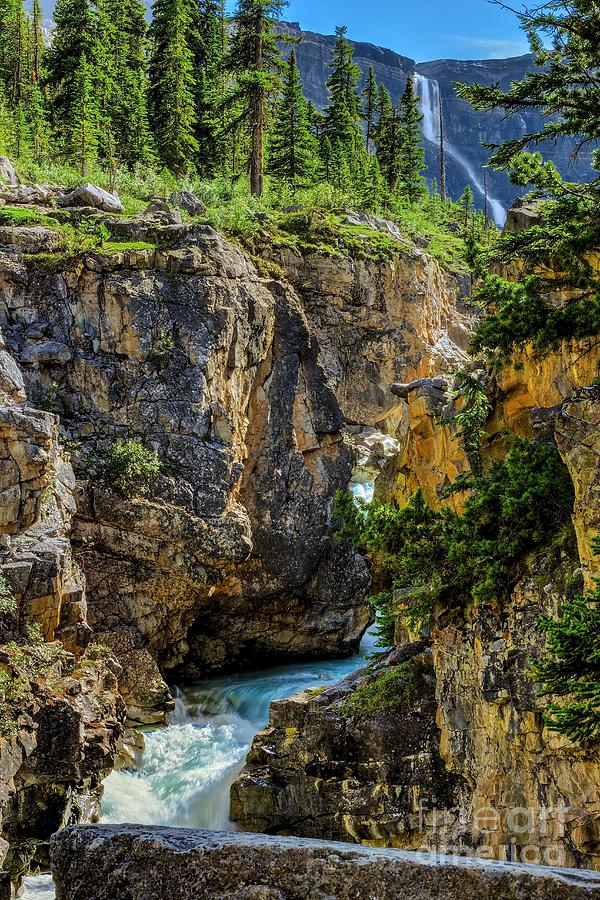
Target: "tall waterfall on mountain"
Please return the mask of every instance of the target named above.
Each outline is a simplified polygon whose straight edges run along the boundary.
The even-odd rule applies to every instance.
[[[415,72],[415,87],[417,95],[421,101],[421,111],[423,116],[422,131],[424,138],[438,148],[440,141],[440,123],[439,118],[440,96],[440,90],[438,82]],[[465,172],[468,179],[479,194],[484,198],[485,194],[483,178],[463,154],[454,146],[446,140],[445,147],[447,156],[453,159]],[[497,225],[503,226],[506,219],[506,210],[499,201],[488,195],[488,203],[493,219]]]

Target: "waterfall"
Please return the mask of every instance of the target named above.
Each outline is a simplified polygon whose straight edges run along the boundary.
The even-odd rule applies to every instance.
[[[440,138],[439,106],[440,100],[440,89],[437,81],[415,73],[415,87],[417,95],[420,99],[423,118],[422,127],[422,132],[425,139],[439,148]],[[485,195],[485,189],[482,177],[460,150],[446,140],[445,148],[447,156],[455,161],[465,172],[469,181],[483,199]],[[506,220],[506,210],[498,200],[488,194],[488,204],[495,222],[498,226],[503,226]]]
[[[439,147],[440,137],[439,104],[440,98],[439,83],[435,81],[415,73],[415,85],[416,93],[421,102],[421,112],[423,116],[422,131],[424,138]]]

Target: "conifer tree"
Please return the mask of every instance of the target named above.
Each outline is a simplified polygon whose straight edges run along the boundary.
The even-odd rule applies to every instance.
[[[362,115],[360,98],[357,89],[361,70],[353,61],[354,49],[346,37],[347,28],[339,25],[336,29],[337,38],[332,53],[332,58],[329,64],[330,73],[327,83],[331,102],[325,112],[325,123],[324,130],[338,159],[338,165],[351,170],[355,162],[363,150],[363,141],[360,123]]]
[[[226,126],[225,103],[225,59],[227,40],[227,33],[224,0],[200,0],[198,38],[199,59],[196,80],[197,106],[197,118],[196,135],[199,146],[197,163],[199,171],[205,176],[209,177],[225,170],[225,136]]]
[[[548,617],[543,619],[543,626],[548,638],[545,654],[533,665],[532,675],[543,684],[546,694],[566,698],[562,704],[550,703],[545,723],[553,730],[581,743],[599,742],[600,738],[600,580],[596,580],[595,587],[587,596],[579,596],[563,606],[559,620]],[[596,540],[595,547],[596,553],[600,553],[600,541]]]
[[[400,102],[399,124],[401,135],[400,139],[399,186],[400,194],[412,203],[416,202],[425,193],[425,182],[421,173],[425,168],[424,150],[422,145],[421,124],[423,117],[419,108],[419,100],[414,91],[414,83],[413,76],[409,74],[407,80],[406,87]]]
[[[105,61],[105,70],[107,105],[105,120],[109,120],[113,144],[107,151],[112,150],[117,158],[131,166],[139,162],[151,159],[151,142],[148,123],[147,96],[148,88],[146,66],[147,28],[145,17],[145,8],[141,0],[104,0],[104,12],[107,22],[104,32],[106,44]]]
[[[400,172],[400,156],[402,148],[400,123],[397,110],[393,107],[390,95],[386,87],[380,84],[378,103],[378,121],[374,131],[374,140],[380,172],[391,194],[395,192]]]
[[[378,103],[379,97],[379,92],[373,67],[369,66],[365,87],[362,94],[363,100],[363,106],[362,110],[363,120],[366,124],[365,139],[367,151],[371,153],[371,149]]]
[[[291,186],[294,193],[299,185],[311,182],[315,174],[318,144],[310,129],[309,112],[308,105],[303,95],[294,49],[292,49],[286,68],[282,96],[278,104],[269,150],[267,172],[286,180]]]
[[[463,211],[463,219],[464,233],[468,234],[472,227],[472,222],[474,210],[474,199],[472,190],[469,184],[467,185],[459,202]]]
[[[157,150],[161,160],[174,174],[181,175],[191,170],[199,148],[195,132],[197,121],[195,98],[194,57],[191,47],[192,39],[191,33],[196,13],[192,0],[155,0],[153,7],[153,21],[150,29],[152,48],[149,70],[150,75],[149,106]]]
[[[380,171],[378,160],[376,154],[369,154],[365,164],[364,178],[359,186],[359,193],[361,208],[371,212],[377,212],[384,205],[385,193],[385,183]]]
[[[75,97],[75,77],[80,83],[81,59],[85,54],[87,66],[93,66],[98,57],[98,24],[95,6],[91,0],[58,0],[55,11],[54,19],[55,27],[53,41],[46,58],[46,82],[52,93],[52,106],[54,113],[54,118],[58,128],[60,120],[64,122],[71,118],[70,113]]]
[[[6,155],[10,156],[13,152],[14,124],[13,116],[8,104],[6,97],[5,86],[0,78],[0,155]]]
[[[228,98],[229,109],[235,113],[230,127],[244,127],[249,137],[249,165],[251,194],[261,198],[264,188],[264,148],[269,114],[280,90],[280,75],[283,65],[273,24],[287,4],[287,0],[238,0],[235,18],[235,27],[228,54],[228,69],[237,76],[236,83]]]
[[[44,59],[44,46],[42,30],[42,12],[39,0],[34,0],[29,26],[28,75],[25,102],[31,148],[31,152],[35,160],[39,162],[48,149],[48,122],[44,92],[42,87]]]
[[[27,37],[23,0],[0,0],[0,69],[4,83],[6,98],[10,107],[16,110],[17,104],[21,102],[25,83],[25,69]]]
[[[597,269],[589,258],[598,246],[598,211],[600,203],[600,182],[596,171],[587,183],[577,184],[562,179],[555,166],[534,151],[546,141],[576,138],[575,148],[592,147],[592,166],[600,170],[600,151],[594,149],[600,136],[600,86],[596,75],[600,65],[600,11],[597,3],[586,0],[553,0],[524,9],[518,18],[529,37],[537,66],[505,90],[498,85],[459,85],[456,93],[480,111],[499,110],[506,116],[522,116],[524,110],[536,111],[538,126],[493,148],[490,166],[508,172],[513,183],[524,187],[532,184],[541,203],[542,229],[536,224],[517,233],[503,233],[492,252],[493,260],[500,262],[503,270],[515,259],[522,275],[519,281],[511,281],[491,271],[477,289],[477,300],[490,311],[481,323],[472,342],[473,352],[501,359],[509,358],[517,346],[534,345],[538,351],[557,346],[560,341],[597,335],[600,329],[600,286]],[[559,291],[567,300],[557,308],[554,298]],[[560,259],[560,267],[547,268],[547,259]]]
[[[98,133],[98,111],[97,100],[94,93],[94,85],[93,70],[87,60],[86,53],[80,55],[78,67],[74,74],[73,83],[73,102],[70,112],[68,135],[68,150],[81,175],[85,177],[90,166],[97,161],[99,140]]]

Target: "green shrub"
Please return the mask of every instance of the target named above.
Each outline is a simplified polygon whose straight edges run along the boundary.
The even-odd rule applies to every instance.
[[[469,491],[462,516],[447,508],[434,512],[418,491],[405,508],[375,501],[368,507],[351,508],[347,498],[338,497],[334,512],[342,524],[337,536],[353,539],[356,546],[371,557],[375,584],[389,594],[392,613],[405,615],[411,624],[430,624],[438,602],[441,609],[499,602],[509,593],[517,578],[525,555],[548,542],[570,518],[574,497],[571,479],[554,445],[519,440],[514,442],[503,461],[494,461],[486,474],[461,480],[460,489]]]
[[[0,640],[5,640],[7,635],[13,635],[18,631],[19,621],[19,608],[11,587],[4,575],[0,574]]]
[[[484,426],[490,414],[492,407],[488,398],[485,385],[474,376],[466,372],[455,372],[457,387],[452,396],[452,400],[464,399],[464,407],[448,419],[443,420],[443,424],[454,422],[459,428],[458,435],[462,442],[464,450],[472,472],[476,475],[481,475],[483,470],[480,450],[483,437],[485,436]]]
[[[361,684],[357,689],[346,701],[344,705],[344,712],[348,715],[361,718],[384,710],[393,708],[403,703],[407,706],[411,704],[422,689],[424,684],[423,673],[413,660],[409,660]]]
[[[55,414],[60,414],[62,407],[60,396],[60,387],[56,382],[52,382],[51,384],[40,389],[36,398],[36,403],[39,409]]]
[[[103,480],[117,492],[126,497],[147,493],[156,480],[161,470],[161,464],[156,452],[148,449],[133,439],[117,442],[108,448],[100,462],[100,470]]]
[[[155,361],[162,361],[170,357],[173,353],[176,347],[175,341],[172,334],[163,330],[158,335],[151,345],[148,355],[148,359]]]
[[[547,726],[574,741],[585,744],[600,742],[600,579],[589,596],[577,596],[562,607],[560,620],[544,616],[540,622],[547,635],[547,644],[543,656],[532,664],[531,676],[543,685],[544,694],[567,698],[563,704],[549,703],[545,719]],[[600,541],[596,541],[596,552],[600,553]]]

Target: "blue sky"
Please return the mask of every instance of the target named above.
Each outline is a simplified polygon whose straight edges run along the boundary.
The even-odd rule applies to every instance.
[[[283,17],[290,21],[299,21],[303,29],[331,34],[337,24],[347,24],[351,39],[369,42],[395,50],[418,61],[432,60],[438,58],[479,59],[508,57],[528,52],[527,40],[520,30],[515,15],[485,0],[292,0]],[[515,8],[522,5],[517,2]]]

